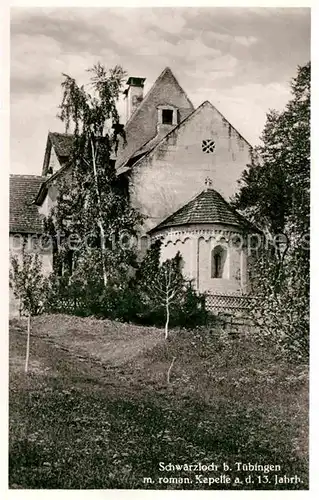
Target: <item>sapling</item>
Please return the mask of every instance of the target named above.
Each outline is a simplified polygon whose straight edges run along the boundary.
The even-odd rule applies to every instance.
[[[44,296],[46,288],[46,279],[43,274],[41,261],[38,253],[27,253],[24,246],[22,250],[21,258],[17,255],[11,255],[10,282],[10,286],[12,287],[14,295],[19,301],[19,309],[21,313],[27,315],[27,343],[26,348],[25,371],[27,374],[29,368],[30,348],[31,326],[31,317],[37,315],[42,312],[44,301]]]

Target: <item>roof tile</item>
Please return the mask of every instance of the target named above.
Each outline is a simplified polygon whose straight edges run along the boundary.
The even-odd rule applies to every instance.
[[[55,150],[57,155],[61,157],[69,157],[71,153],[74,137],[72,134],[59,133],[55,132],[49,132],[49,136],[52,144]]]
[[[42,216],[39,214],[37,206],[33,204],[41,184],[45,181],[44,177],[33,175],[10,175],[10,215],[9,220],[10,228],[10,232],[15,233],[42,233]]]
[[[189,202],[167,218],[149,232],[152,233],[164,228],[174,226],[194,224],[210,224],[214,223],[219,224],[224,224],[241,227],[250,225],[250,223],[234,210],[218,192],[213,189],[206,189]]]

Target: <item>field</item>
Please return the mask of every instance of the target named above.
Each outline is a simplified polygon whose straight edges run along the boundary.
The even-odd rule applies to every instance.
[[[112,488],[141,489],[308,489],[308,367],[294,365],[275,359],[274,353],[257,346],[249,336],[231,337],[217,327],[210,330],[187,331],[173,331],[168,341],[163,340],[163,330],[113,322],[56,315],[36,317],[32,325],[30,368],[28,375],[23,372],[26,340],[26,321],[12,320],[10,326],[9,487],[13,489],[105,489]],[[276,470],[243,471],[239,463],[263,465]],[[193,470],[171,470],[169,463],[193,465]],[[201,463],[203,468],[218,466],[214,471],[199,470]],[[168,384],[166,374],[175,357]]]

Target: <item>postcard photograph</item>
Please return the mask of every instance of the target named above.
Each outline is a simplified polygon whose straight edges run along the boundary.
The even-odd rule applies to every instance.
[[[22,490],[308,490],[309,350],[310,172],[310,8],[158,7],[85,8],[73,7],[11,7],[10,115],[9,410],[9,489]]]

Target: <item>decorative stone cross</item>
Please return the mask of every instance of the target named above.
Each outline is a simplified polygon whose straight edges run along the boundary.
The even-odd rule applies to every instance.
[[[206,190],[212,188],[213,184],[213,182],[211,178],[207,177],[205,179],[205,186]]]

